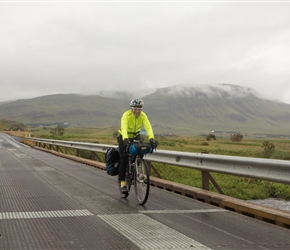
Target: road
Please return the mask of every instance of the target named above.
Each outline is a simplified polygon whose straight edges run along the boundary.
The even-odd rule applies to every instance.
[[[166,191],[151,187],[149,199],[145,206],[138,205],[133,192],[127,199],[122,199],[118,191],[116,177],[108,176],[105,171],[82,164],[22,145],[6,134],[0,133],[0,249],[119,249],[244,249],[290,249],[290,230],[245,216]]]

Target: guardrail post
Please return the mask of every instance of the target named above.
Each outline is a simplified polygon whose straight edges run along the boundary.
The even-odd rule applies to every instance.
[[[214,186],[220,194],[224,194],[224,193],[217,183],[209,172],[207,171],[202,170],[201,173],[202,171],[202,188],[205,190],[209,191],[209,180],[211,181]]]
[[[97,161],[101,162],[102,160],[98,154],[96,154],[96,157]]]
[[[96,160],[96,153],[92,151],[90,157],[91,160]]]
[[[62,149],[60,148],[62,147],[56,146],[56,151],[59,152],[59,150],[62,154],[63,153]]]
[[[151,169],[152,169],[154,173],[155,173],[158,178],[162,179],[161,175],[159,173],[156,169],[151,162],[152,161],[145,161],[148,163],[150,174],[151,176]]]
[[[201,173],[202,171],[202,189],[210,191],[209,190],[209,172],[207,171],[202,170]]]

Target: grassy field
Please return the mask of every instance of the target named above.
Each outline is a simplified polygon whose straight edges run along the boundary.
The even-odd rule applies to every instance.
[[[166,136],[160,136],[156,138],[159,143],[158,149],[172,150],[197,153],[201,152],[210,154],[225,155],[264,158],[264,153],[263,142],[268,141],[276,148],[269,158],[274,159],[290,160],[290,141],[285,139],[259,138],[244,138],[239,142],[233,142],[230,138],[218,138],[215,140],[206,141],[206,137],[197,136],[195,137],[177,136],[170,137]],[[232,176],[213,173],[211,173],[214,178],[226,195],[246,200],[253,199],[278,198],[290,200],[290,185],[275,183],[253,179]],[[66,129],[64,136],[52,136],[49,129],[41,128],[34,129],[25,134],[31,134],[32,137],[38,137],[88,142],[106,144],[116,144],[116,128],[98,129],[87,128],[87,129],[72,128]],[[163,179],[165,179],[192,186],[201,188],[201,175],[200,171],[161,164],[153,164]],[[212,184],[209,189],[214,192],[217,192]]]
[[[263,141],[269,141],[275,146],[275,150],[271,156],[271,158],[276,159],[290,160],[290,140],[267,138],[245,138],[239,142],[235,142],[231,141],[230,137],[226,138],[218,138],[214,140],[207,141],[205,135],[204,137],[200,136],[191,137],[185,136],[157,136],[156,139],[159,143],[159,148],[161,149],[191,152],[201,152],[213,154],[228,155],[236,156],[257,157],[263,158]],[[65,134],[62,136],[56,136],[51,134],[49,129],[43,128],[34,128],[24,134],[29,134],[33,137],[38,137],[51,138],[63,140],[70,140],[108,144],[116,144],[116,138],[117,128],[112,128],[97,129],[91,128],[73,128],[65,129]]]

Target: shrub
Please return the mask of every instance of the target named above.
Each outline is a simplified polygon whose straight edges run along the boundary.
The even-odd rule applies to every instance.
[[[264,158],[270,158],[273,153],[275,150],[275,145],[274,147],[273,143],[271,143],[268,141],[264,141],[262,147],[264,148],[262,153]]]
[[[119,135],[118,131],[114,131],[112,135],[114,139],[117,139],[118,135]]]
[[[214,140],[216,140],[216,136],[213,134],[209,134],[206,136],[206,140],[209,141],[213,139]]]
[[[60,136],[64,135],[65,131],[65,129],[63,127],[59,126],[55,127],[57,128],[52,128],[50,131],[51,134],[55,135]]]
[[[241,141],[243,139],[243,135],[239,133],[235,133],[230,135],[231,141]]]

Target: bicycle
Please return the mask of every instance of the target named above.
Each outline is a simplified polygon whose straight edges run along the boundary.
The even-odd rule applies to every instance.
[[[127,165],[125,178],[128,192],[123,194],[121,191],[119,178],[118,180],[118,184],[122,198],[127,198],[131,190],[131,186],[134,185],[135,192],[137,200],[140,205],[144,205],[148,199],[150,187],[150,176],[148,164],[146,162],[142,157],[148,153],[153,153],[154,149],[156,150],[157,145],[156,141],[153,146],[149,143],[145,143],[140,140],[135,140],[131,142],[127,150],[129,155],[129,164]]]

